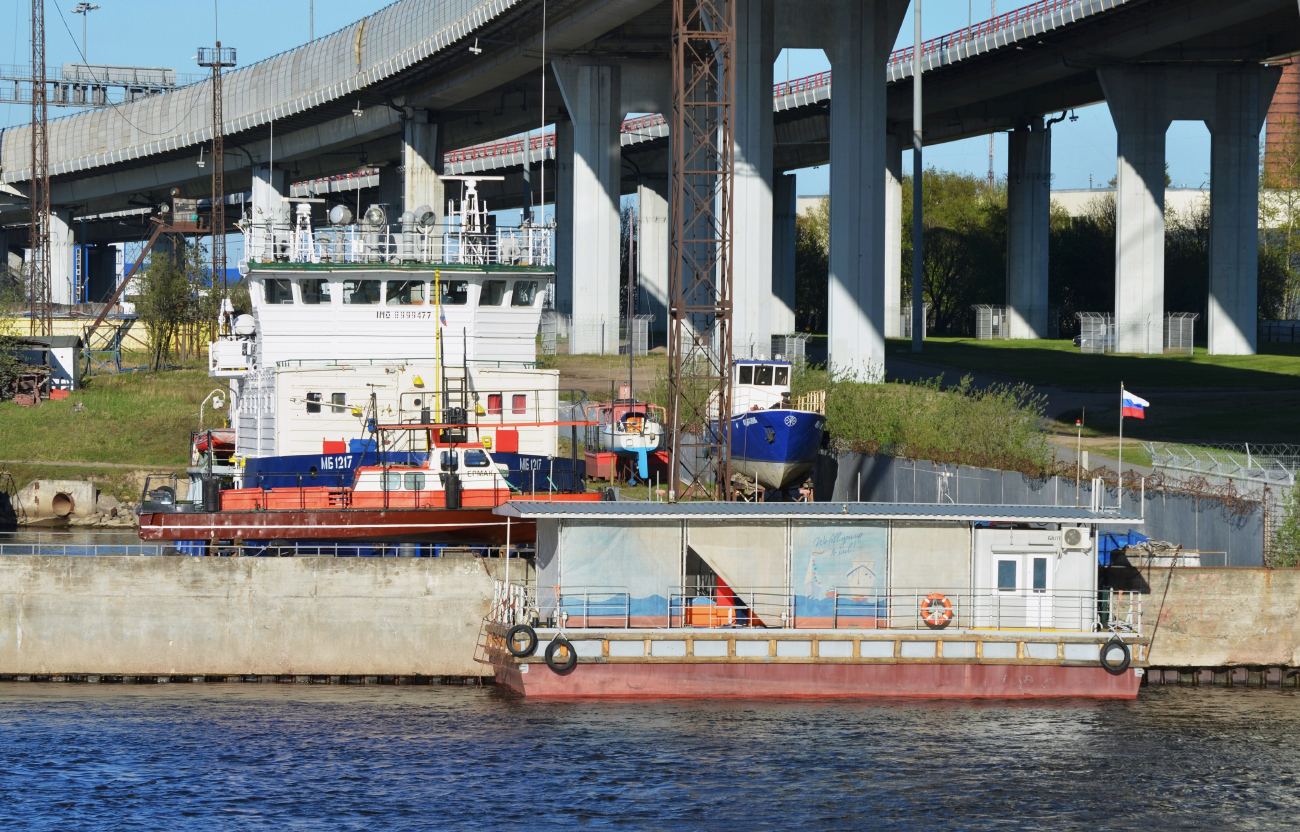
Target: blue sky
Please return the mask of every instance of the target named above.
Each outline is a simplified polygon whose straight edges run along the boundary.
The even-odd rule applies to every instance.
[[[224,45],[236,46],[240,65],[246,65],[307,42],[309,9],[314,6],[315,35],[322,36],[388,4],[377,0],[216,0],[177,0],[161,6],[136,0],[98,0],[101,7],[89,15],[87,49],[90,62],[171,67],[183,73],[199,71],[192,59],[198,45],[213,42],[215,21]],[[1090,178],[1101,187],[1116,174],[1116,135],[1107,109],[1101,105],[1078,111],[1078,122],[1064,122],[1053,127],[1053,188],[1087,188]],[[1174,186],[1197,187],[1207,180],[1210,163],[1210,137],[1203,123],[1175,123],[1168,134],[1168,158]],[[80,61],[81,17],[70,13],[75,0],[46,0],[47,63]],[[928,39],[990,17],[990,0],[930,0],[924,5],[923,35]],[[4,0],[0,4],[0,64],[27,64],[30,58],[27,0]],[[988,139],[979,138],[926,148],[925,165],[982,174],[988,169]],[[788,50],[777,59],[774,75],[777,81],[805,76],[831,67],[821,50]],[[826,194],[829,178],[828,168],[799,171],[799,194]],[[0,105],[0,125],[20,124],[30,119],[28,106]],[[1006,175],[1006,136],[996,136],[995,168],[999,176]],[[901,28],[898,47],[912,44],[911,12]],[[1030,4],[1024,0],[1002,0],[996,5],[999,14]],[[910,169],[910,152],[903,162]]]

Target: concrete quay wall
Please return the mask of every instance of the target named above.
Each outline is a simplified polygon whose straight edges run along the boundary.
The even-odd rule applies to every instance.
[[[492,578],[486,561],[476,559],[260,558],[0,556],[0,674],[205,675],[270,674],[437,676],[483,676],[486,668],[472,660],[480,628],[492,597]]]
[[[1300,569],[1230,568],[1198,568],[1152,569],[1147,577],[1151,588],[1143,613],[1143,633],[1155,635],[1149,664],[1158,668],[1293,667],[1300,667]]]

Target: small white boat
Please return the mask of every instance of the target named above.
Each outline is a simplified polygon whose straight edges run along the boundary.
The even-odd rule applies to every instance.
[[[662,447],[666,413],[662,407],[636,402],[617,401],[612,405],[599,406],[600,442],[606,449],[618,456],[637,460],[637,474],[642,479],[648,478],[648,455]]]

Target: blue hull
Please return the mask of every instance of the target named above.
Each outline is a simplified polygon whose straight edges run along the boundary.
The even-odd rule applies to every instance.
[[[352,485],[357,467],[380,465],[379,455],[373,451],[356,451],[347,453],[295,455],[249,458],[245,465],[244,487],[281,488],[302,486],[340,488]],[[509,468],[505,478],[513,487],[522,491],[586,491],[585,460],[576,461],[576,477],[573,459],[497,452],[492,455],[496,462]],[[383,460],[386,464],[407,465],[425,465],[427,453],[386,453]]]
[[[783,490],[798,483],[811,469],[821,445],[825,416],[816,413],[792,410],[755,410],[733,417],[731,423],[731,460],[733,472],[756,478],[765,488]]]

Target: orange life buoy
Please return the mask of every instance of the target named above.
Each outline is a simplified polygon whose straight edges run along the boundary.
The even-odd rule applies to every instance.
[[[953,615],[952,602],[939,592],[933,592],[924,599],[921,606],[921,617],[925,624],[933,629],[944,629],[950,622]]]

